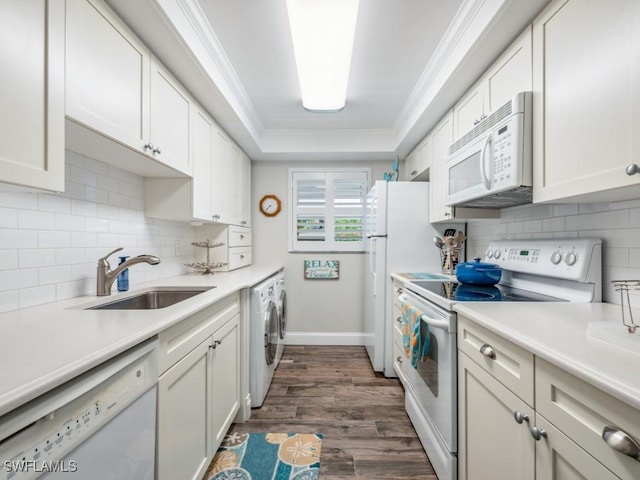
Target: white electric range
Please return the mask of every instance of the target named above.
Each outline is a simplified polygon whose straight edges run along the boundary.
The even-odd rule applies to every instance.
[[[507,240],[491,242],[485,253],[484,261],[500,265],[503,269],[500,284],[488,287],[462,285],[453,278],[448,280],[406,280],[399,301],[410,305],[422,312],[421,321],[422,338],[429,337],[430,345],[427,359],[413,368],[409,362],[402,362],[402,372],[406,378],[405,395],[407,412],[440,480],[457,480],[457,319],[452,307],[459,302],[600,302],[602,288],[601,239],[564,239],[560,240]]]

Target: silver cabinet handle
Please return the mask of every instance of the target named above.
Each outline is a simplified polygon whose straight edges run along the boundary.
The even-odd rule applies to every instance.
[[[245,257],[245,256],[241,254],[240,257],[240,259],[244,259]]]
[[[397,358],[397,362],[401,364],[403,363],[403,360],[401,356],[398,356]]]
[[[480,348],[479,350],[481,354],[489,358],[494,359],[496,358],[496,354],[495,351],[491,345],[487,344],[483,344]]]
[[[241,234],[240,235],[240,239],[244,239],[245,237],[245,235]]]
[[[417,170],[413,170],[410,175],[413,176],[417,174]]]
[[[529,422],[529,418],[528,414],[517,411],[514,412],[514,417],[515,421],[519,424],[521,424],[524,422]]]
[[[638,461],[640,461],[640,444],[632,437],[625,432],[613,426],[605,426],[602,433],[603,440],[613,449]]]
[[[211,349],[216,349],[218,345],[219,345],[223,342],[220,340],[214,340],[213,344],[208,346]]]
[[[154,151],[154,147],[152,143],[148,143],[144,145],[143,148],[145,151],[150,150],[153,152]]]
[[[398,317],[396,320],[398,324],[399,322],[401,325],[402,321],[402,317]]]
[[[530,432],[533,438],[537,441],[538,441],[542,438],[547,438],[547,434],[546,430],[542,429],[538,429],[537,427],[530,427]]]
[[[637,164],[629,164],[625,169],[625,173],[630,176],[640,172],[640,166],[639,168]]]
[[[159,147],[158,148],[154,148],[152,152],[154,153],[152,154],[161,154],[161,151]]]
[[[448,212],[445,212],[444,215],[448,217],[448,216],[452,215]]]
[[[244,220],[240,222],[242,225],[246,225],[247,223],[248,222]]]

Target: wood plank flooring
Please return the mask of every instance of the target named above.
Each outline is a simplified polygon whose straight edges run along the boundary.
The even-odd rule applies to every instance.
[[[251,420],[243,424],[234,424],[230,429],[240,432],[287,432],[323,434],[320,478],[326,480],[369,479],[438,480],[404,409],[404,393],[399,380],[385,378],[372,370],[364,347],[286,346],[281,362],[275,373],[273,381],[262,408],[252,410]]]

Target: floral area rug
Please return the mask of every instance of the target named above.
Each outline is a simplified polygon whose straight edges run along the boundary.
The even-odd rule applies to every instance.
[[[319,479],[322,434],[266,433],[242,433],[230,432],[224,439],[205,475],[203,480],[315,480]]]

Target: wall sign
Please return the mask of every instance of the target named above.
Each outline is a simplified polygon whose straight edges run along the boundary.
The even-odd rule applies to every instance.
[[[304,260],[304,279],[339,279],[339,269],[340,261],[336,260]]]

